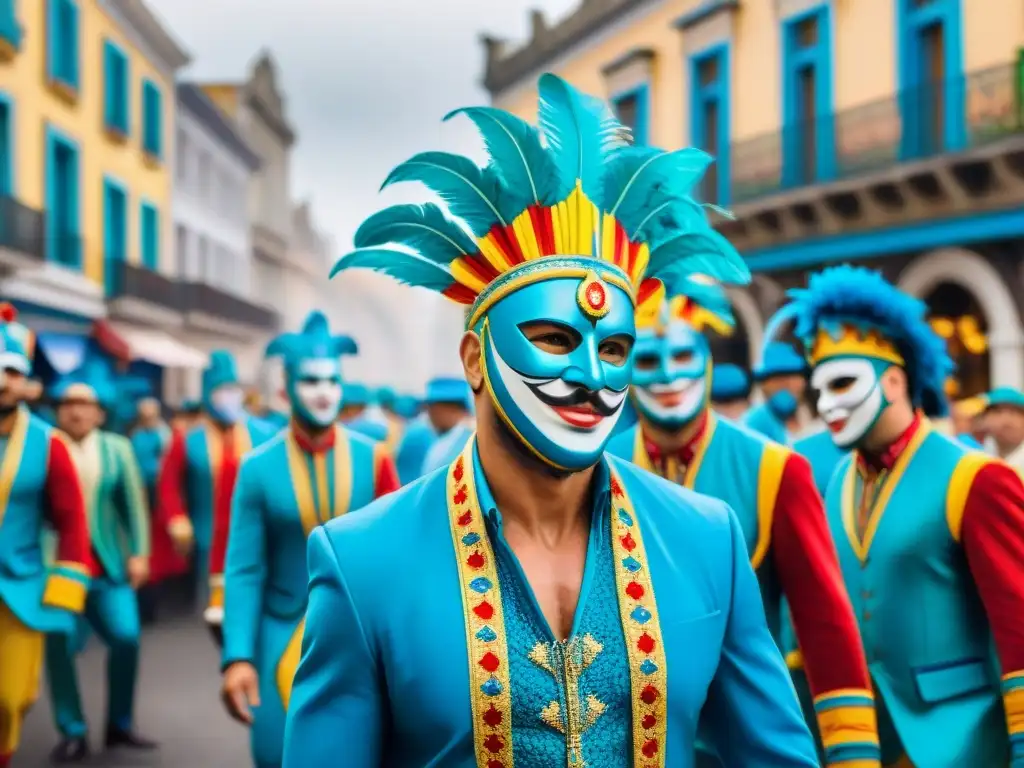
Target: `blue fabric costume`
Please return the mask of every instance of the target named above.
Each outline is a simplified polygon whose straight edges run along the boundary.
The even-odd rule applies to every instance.
[[[281,765],[285,717],[300,649],[308,576],[305,556],[307,535],[321,523],[364,506],[380,493],[381,465],[385,461],[379,444],[336,424],[342,400],[343,385],[339,356],[355,353],[355,344],[349,337],[333,335],[322,312],[312,312],[300,333],[283,334],[268,345],[267,355],[284,357],[287,392],[296,423],[256,450],[245,460],[233,493],[231,528],[225,570],[225,586],[223,667],[242,661],[256,666],[260,682],[260,706],[254,707],[250,741],[255,768],[276,768]],[[386,473],[392,480],[386,491],[395,488],[393,468]],[[321,432],[316,439],[308,436],[313,431]]]
[[[447,466],[461,454],[466,444],[471,438],[473,434],[473,427],[468,424],[458,424],[435,441],[427,452],[420,475],[425,475],[437,469]]]
[[[95,571],[88,593],[79,633],[92,629],[108,647],[107,679],[108,691],[107,726],[122,732],[131,732],[141,632],[136,594],[128,579],[127,563],[132,557],[148,558],[150,551],[150,518],[143,479],[128,438],[96,428],[78,443],[67,437],[67,443],[78,472],[89,521]],[[57,632],[46,637],[46,657],[47,675],[56,727],[65,738],[83,738],[87,730],[77,679],[74,656],[81,644],[80,640]],[[57,402],[87,401],[109,410],[115,403],[119,390],[100,362],[87,356],[81,367],[58,381],[51,394]]]
[[[427,765],[538,768],[588,764],[605,768],[691,767],[697,717],[705,708],[731,765],[816,766],[813,747],[764,617],[737,520],[725,505],[659,479],[603,453],[627,397],[631,370],[599,340],[633,337],[635,296],[643,279],[681,269],[708,269],[721,276],[745,271],[737,253],[708,225],[704,210],[687,195],[711,160],[700,151],[627,147],[606,106],[549,74],[539,82],[541,132],[511,114],[485,107],[462,110],[483,132],[492,162],[484,169],[461,157],[435,152],[420,154],[393,171],[388,182],[421,180],[437,192],[468,232],[433,205],[392,207],[368,219],[354,237],[357,250],[342,258],[334,270],[369,267],[468,305],[466,325],[480,340],[484,394],[519,447],[555,469],[593,474],[593,510],[588,551],[573,628],[563,643],[549,627],[504,530],[474,439],[455,462],[353,515],[327,524],[309,538],[310,596],[302,658],[295,678],[285,740],[285,768],[330,765],[343,750],[347,768],[421,768]],[[563,354],[544,352],[519,329],[542,318],[565,324],[579,334],[580,345]],[[389,247],[404,244],[418,256]]]
[[[792,292],[790,311],[813,368],[811,384],[819,394],[818,409],[839,447],[855,449],[840,462],[827,488],[826,508],[848,589],[856,611],[876,693],[883,762],[929,768],[1024,765],[1024,656],[1018,636],[1024,594],[1019,554],[1024,546],[1024,486],[1009,467],[938,433],[921,414],[885,452],[866,454],[862,446],[891,404],[882,379],[893,366],[906,372],[908,403],[923,412],[938,413],[944,400],[943,384],[952,367],[942,340],[927,325],[923,303],[898,291],[874,271],[838,266],[811,277],[808,288]],[[1000,662],[993,656],[993,636]]]
[[[788,344],[775,338],[788,319],[787,315],[779,312],[766,325],[763,344],[759,361],[752,372],[754,381],[761,384],[775,377],[807,374],[807,362]],[[776,442],[784,445],[790,443],[786,422],[796,414],[799,403],[792,393],[782,389],[749,410],[743,420],[744,425]]]

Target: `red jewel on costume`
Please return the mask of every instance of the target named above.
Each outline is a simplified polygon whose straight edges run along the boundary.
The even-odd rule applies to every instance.
[[[458,507],[466,503],[468,496],[467,489],[465,485],[461,485],[457,490],[453,497],[453,501]]]
[[[491,752],[494,753],[500,752],[504,746],[504,741],[499,736],[492,734],[485,739],[483,743],[486,749]]]
[[[627,595],[633,599],[639,601],[644,596],[645,592],[644,587],[635,581],[631,581],[624,590]]]
[[[467,559],[467,563],[471,568],[478,569],[483,567],[485,563],[485,557],[479,552],[473,552]]]
[[[637,646],[639,650],[646,654],[650,654],[653,650],[655,646],[655,641],[649,634],[645,633],[637,639]],[[657,697],[656,690],[653,695],[655,699]]]
[[[472,515],[471,511],[467,511],[456,520],[460,526],[466,526],[470,524],[472,520]]]
[[[645,704],[652,705],[659,697],[659,691],[653,686],[649,685],[645,687],[641,693],[641,699]]]
[[[581,310],[592,320],[596,320],[607,315],[610,309],[610,298],[607,285],[595,271],[591,270],[586,274],[577,291],[577,302]]]
[[[646,757],[651,758],[658,753],[658,742],[654,739],[650,739],[642,746],[642,752]]]
[[[657,723],[657,718],[652,714],[648,714],[643,717],[641,723],[642,727],[646,730],[653,728]]]
[[[486,725],[492,727],[496,727],[501,724],[503,717],[502,713],[493,706],[492,704],[491,707],[483,713],[483,719]]]
[[[492,673],[496,671],[500,664],[498,657],[494,653],[488,652],[479,661],[480,666],[487,671]],[[485,722],[486,720],[486,712],[485,714]]]
[[[626,551],[630,552],[634,550],[636,546],[636,542],[629,533],[628,533],[620,538],[620,542]]]
[[[474,613],[479,617],[485,621],[490,620],[494,613],[494,608],[489,602],[484,601],[473,608]]]

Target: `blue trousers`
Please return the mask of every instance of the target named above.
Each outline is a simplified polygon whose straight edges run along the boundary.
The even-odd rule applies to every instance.
[[[62,735],[69,738],[82,737],[87,731],[78,684],[75,657],[83,644],[82,638],[91,628],[108,647],[107,668],[108,701],[107,726],[127,730],[131,729],[141,633],[136,594],[128,584],[116,584],[107,579],[97,579],[90,587],[77,638],[55,633],[47,636],[45,654],[49,687],[56,727]]]
[[[281,659],[301,620],[301,616],[290,620],[264,615],[260,620],[256,663],[259,676],[261,705],[253,710],[254,720],[250,733],[251,749],[254,768],[281,768],[283,757],[283,742],[286,712],[279,685],[279,668]]]

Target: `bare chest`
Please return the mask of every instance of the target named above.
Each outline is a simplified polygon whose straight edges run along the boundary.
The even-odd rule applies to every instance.
[[[539,608],[556,639],[563,640],[570,636],[580,595],[586,558],[587,540],[582,536],[553,548],[544,546],[531,541],[515,541],[513,536],[509,542],[519,561]]]

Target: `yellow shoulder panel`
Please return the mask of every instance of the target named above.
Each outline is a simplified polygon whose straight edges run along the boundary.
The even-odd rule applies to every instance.
[[[962,456],[955,467],[947,490],[946,503],[946,515],[948,528],[954,540],[959,543],[961,539],[963,517],[968,496],[976,475],[980,470],[994,461],[992,457],[977,451],[970,451]]]
[[[777,443],[767,442],[761,456],[758,477],[757,507],[758,523],[757,542],[751,558],[751,565],[755,570],[760,567],[770,547],[773,515],[785,465],[791,453],[790,449]]]

